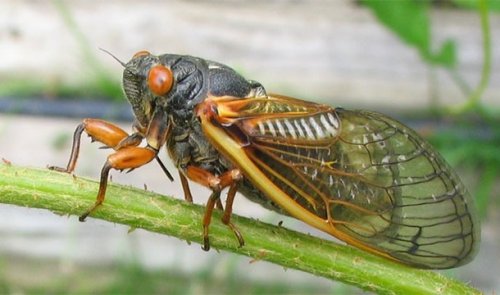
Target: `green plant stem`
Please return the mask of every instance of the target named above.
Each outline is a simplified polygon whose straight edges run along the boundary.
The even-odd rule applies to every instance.
[[[491,39],[488,10],[488,0],[478,0],[478,7],[481,23],[483,46],[483,64],[481,76],[481,79],[476,88],[470,94],[467,100],[462,104],[450,109],[451,113],[459,114],[473,109],[477,109],[483,114],[485,110],[481,108],[480,101],[484,92],[488,85],[490,79],[492,62],[491,51]]]
[[[235,236],[220,220],[221,212],[214,212],[210,233],[212,248],[225,250],[248,256],[258,260],[266,260],[290,268],[296,269],[357,286],[363,289],[383,293],[420,294],[479,294],[477,290],[453,279],[448,278],[436,272],[416,269],[401,265],[356,249],[307,235],[239,216],[233,215],[232,220],[244,236],[245,242],[244,247],[239,247]],[[202,239],[202,221],[204,207],[139,189],[113,184],[109,184],[106,201],[91,217],[177,237],[184,240],[200,243]],[[79,215],[93,204],[99,183],[79,177],[53,171],[19,167],[8,164],[0,164],[0,202],[27,207],[48,209],[57,214],[66,215]]]

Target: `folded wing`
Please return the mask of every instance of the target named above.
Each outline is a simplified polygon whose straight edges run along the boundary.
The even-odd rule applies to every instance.
[[[430,145],[411,129],[396,121],[381,114],[363,111],[350,111],[302,101],[280,96],[271,96],[264,99],[224,99],[217,102],[218,119],[230,136],[241,142],[247,156],[267,178],[301,207],[327,222],[331,228],[328,232],[352,244],[387,254],[401,261],[421,267],[434,268],[450,268],[466,263],[474,256],[479,240],[479,224],[473,210],[470,196],[456,175],[440,155]],[[252,173],[247,173],[247,178],[252,181]]]

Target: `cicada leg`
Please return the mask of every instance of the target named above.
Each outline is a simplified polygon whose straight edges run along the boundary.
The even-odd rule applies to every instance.
[[[183,190],[184,193],[184,197],[185,201],[189,203],[193,203],[193,200],[191,192],[189,186],[188,180],[184,174],[180,171],[179,170],[179,174]],[[218,209],[223,210],[223,206],[221,201],[219,197],[216,201],[216,206]]]
[[[189,203],[193,203],[193,200],[192,195],[190,190],[188,181],[185,175],[179,170],[179,175],[181,182],[184,194],[185,201],[186,201]]]
[[[205,212],[203,220],[203,242],[202,249],[205,251],[209,251],[210,249],[209,232],[209,226],[211,222],[212,214],[217,200],[220,199],[220,190],[216,190],[218,191],[213,191],[208,200],[205,208]]]
[[[216,208],[220,210],[224,210],[224,208],[221,200],[219,199],[221,198],[217,199],[216,204]]]
[[[79,154],[81,141],[81,136],[84,131],[86,133],[91,137],[92,141],[97,141],[103,143],[105,148],[111,148],[115,150],[118,150],[126,147],[139,145],[144,138],[144,136],[137,132],[130,135],[119,127],[109,122],[98,119],[87,118],[75,129],[70,157],[66,168],[54,166],[48,166],[49,169],[61,172],[72,173],[75,169]],[[158,157],[155,157],[164,172],[171,181],[173,181],[173,177]]]
[[[97,119],[87,118],[80,124],[76,128],[73,136],[73,140],[70,158],[66,167],[66,168],[51,166],[48,167],[49,169],[64,172],[71,173],[74,171],[79,154],[81,141],[81,136],[84,131],[92,138],[92,141],[99,141],[109,148],[121,147],[120,144],[122,141],[126,141],[129,136],[128,133],[112,123]],[[133,144],[138,145],[142,139],[142,137],[138,142],[129,140],[127,144]]]
[[[233,203],[237,190],[237,182],[233,182],[230,186],[227,196],[226,202],[226,206],[224,212],[224,213],[221,219],[224,224],[230,227],[233,232],[238,240],[240,246],[241,248],[244,244],[244,240],[241,234],[234,224],[233,223],[232,224],[230,220],[232,213],[232,209]]]
[[[159,148],[164,144],[169,128],[169,122],[165,117],[164,111],[157,111],[154,115],[146,132],[140,131],[130,135],[118,127],[108,122],[97,119],[84,119],[82,123],[77,127],[74,133],[72,150],[68,164],[66,168],[54,167],[49,167],[49,169],[70,173],[74,171],[79,153],[81,136],[84,131],[91,137],[93,141],[98,141],[104,144],[108,148],[113,148],[116,152],[108,156],[107,160],[103,166],[101,172],[99,190],[94,205],[80,216],[79,220],[84,221],[86,217],[94,211],[97,207],[104,202],[109,173],[111,169],[123,170],[127,169],[132,170],[145,164],[156,158],[169,178],[173,179],[157,156]],[[145,137],[149,144],[145,147],[137,147]]]
[[[237,191],[237,183],[242,177],[241,172],[237,169],[233,169],[226,172],[219,176],[217,176],[201,168],[193,166],[189,166],[186,170],[186,175],[192,180],[212,189],[212,193],[209,198],[206,205],[203,221],[203,244],[202,249],[206,251],[210,250],[209,233],[209,227],[211,220],[214,207],[217,205],[217,208],[224,211],[223,215],[221,219],[223,223],[229,227],[233,232],[238,240],[240,248],[244,245],[244,241],[243,237],[235,225],[231,223],[230,219],[232,212],[232,208],[235,195]],[[225,209],[221,204],[220,197],[221,190],[229,186]],[[185,197],[187,194],[185,190]]]
[[[109,172],[112,169],[122,170],[127,169],[133,169],[141,166],[149,162],[156,157],[158,151],[150,147],[137,147],[132,146],[123,148],[108,156],[108,158],[101,171],[99,190],[94,205],[78,218],[80,221],[84,221],[86,217],[92,213],[96,208],[102,204],[105,198]]]

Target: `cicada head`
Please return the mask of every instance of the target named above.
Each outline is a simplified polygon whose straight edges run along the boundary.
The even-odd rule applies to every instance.
[[[188,56],[166,54],[158,56],[152,54],[146,51],[140,51],[134,55],[130,61],[125,64],[125,68],[123,74],[123,88],[128,100],[131,104],[135,115],[138,121],[141,125],[146,126],[154,111],[158,108],[163,108],[164,111],[175,116],[186,119],[194,115],[192,111],[197,102],[204,96],[206,85],[204,76],[206,67],[204,60]]]
[[[172,70],[167,66],[163,65],[158,57],[153,55],[146,51],[140,51],[134,55],[132,59],[126,64],[123,74],[123,88],[126,96],[132,106],[135,115],[137,119],[142,125],[146,125],[156,106],[167,104],[167,97],[174,84],[174,78]]]

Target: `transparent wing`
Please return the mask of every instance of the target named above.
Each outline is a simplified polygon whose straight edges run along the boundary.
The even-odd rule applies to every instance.
[[[218,104],[221,123],[225,122],[230,133],[245,143],[246,154],[269,179],[304,209],[325,220],[335,229],[330,232],[341,238],[346,235],[377,252],[382,252],[407,263],[427,268],[448,268],[466,263],[474,256],[479,240],[479,224],[474,213],[470,196],[453,171],[438,153],[424,140],[408,127],[381,114],[363,111],[349,111],[282,97],[270,97],[266,99],[246,99]],[[343,235],[335,234],[342,231]]]

